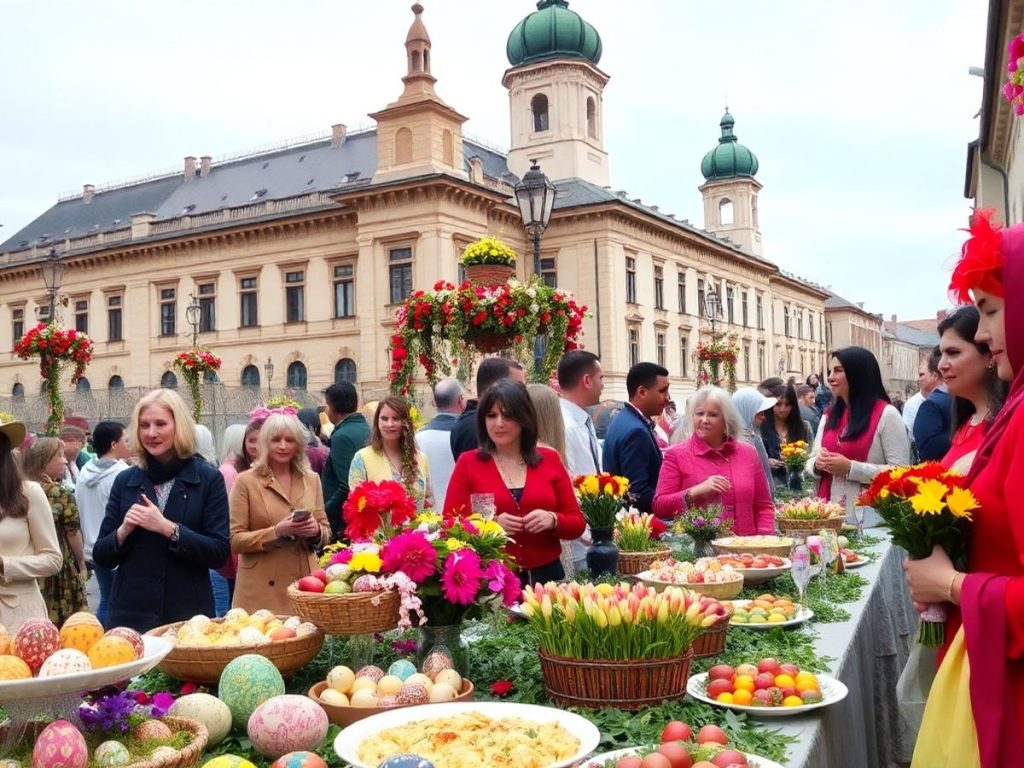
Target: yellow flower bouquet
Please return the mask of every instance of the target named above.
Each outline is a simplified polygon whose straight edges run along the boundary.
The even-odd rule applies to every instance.
[[[500,264],[510,266],[514,265],[516,260],[516,254],[508,245],[492,236],[486,236],[469,244],[464,250],[460,258],[461,263],[466,266],[481,264]]]
[[[590,528],[611,528],[615,525],[617,515],[626,502],[629,488],[629,480],[624,477],[602,473],[576,476],[573,483],[582,512]]]
[[[802,471],[806,465],[809,457],[806,441],[800,440],[789,442],[782,445],[780,450],[781,458],[789,470],[794,471]]]

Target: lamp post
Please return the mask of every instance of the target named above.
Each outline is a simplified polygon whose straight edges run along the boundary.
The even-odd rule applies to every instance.
[[[268,388],[268,398],[271,394],[271,383],[274,371],[274,365],[271,358],[269,356],[264,365],[264,369],[267,380]]]
[[[525,229],[533,236],[533,273],[539,276],[541,268],[540,261],[540,251],[541,235],[549,223],[556,194],[556,190],[550,180],[540,169],[536,160],[532,160],[532,165],[515,188],[515,195]]]
[[[49,312],[48,323],[55,323],[55,317],[56,297],[61,287],[65,266],[61,261],[55,247],[51,247],[42,269],[44,284],[48,294]]]
[[[719,297],[715,289],[711,288],[706,294],[703,308],[702,309],[705,317],[709,322],[711,327],[712,343],[716,338],[715,326],[716,324]]]
[[[194,294],[189,294],[190,301],[185,310],[186,322],[191,326],[192,332],[192,347],[197,348],[198,342],[201,308]]]

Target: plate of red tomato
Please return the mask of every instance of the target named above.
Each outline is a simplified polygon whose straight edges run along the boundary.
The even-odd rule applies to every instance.
[[[779,763],[737,750],[730,746],[728,736],[723,729],[715,725],[706,725],[695,734],[689,726],[679,721],[672,721],[664,727],[661,744],[626,748],[603,753],[588,758],[581,764],[581,768],[783,768]]]

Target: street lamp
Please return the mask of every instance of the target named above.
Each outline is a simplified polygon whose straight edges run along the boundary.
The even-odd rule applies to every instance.
[[[56,297],[61,287],[65,266],[60,260],[55,247],[52,247],[42,268],[44,284],[48,294],[49,308],[49,322],[55,322],[55,315]]]
[[[189,294],[190,301],[185,310],[186,321],[192,327],[192,348],[198,347],[198,341],[201,310],[199,303],[194,294]]]
[[[706,294],[703,308],[702,309],[705,317],[709,322],[711,327],[712,343],[716,339],[715,327],[717,316],[719,298],[715,288],[710,288]]]
[[[533,237],[533,273],[540,276],[540,247],[541,235],[549,223],[556,194],[556,190],[548,178],[540,169],[536,160],[532,160],[532,165],[515,188],[515,194],[524,226]]]
[[[271,383],[274,371],[274,365],[271,358],[269,356],[264,365],[264,369],[267,380],[268,388],[268,398],[271,393]]]

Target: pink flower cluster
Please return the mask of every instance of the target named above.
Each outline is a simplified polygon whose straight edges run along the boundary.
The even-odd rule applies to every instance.
[[[1024,32],[1010,40],[1008,47],[1008,71],[1009,79],[1004,85],[1002,91],[1004,97],[1013,106],[1014,112],[1017,116],[1024,115],[1024,66],[1021,65],[1021,61],[1024,57]]]

